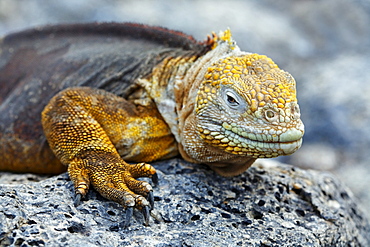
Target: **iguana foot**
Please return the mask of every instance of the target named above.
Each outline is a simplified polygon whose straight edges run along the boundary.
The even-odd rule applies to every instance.
[[[124,227],[128,226],[133,213],[133,207],[142,211],[144,218],[145,225],[149,224],[149,212],[154,206],[154,199],[152,186],[148,182],[136,180],[136,178],[143,177],[151,177],[155,184],[158,180],[155,168],[148,164],[143,163],[133,164],[128,164],[121,159],[113,156],[100,154],[98,155],[90,155],[84,159],[80,159],[70,164],[68,170],[70,177],[74,184],[76,196],[74,201],[74,205],[78,205],[82,197],[86,196],[90,183],[104,197],[110,200],[117,202],[121,205],[126,208],[126,217]]]

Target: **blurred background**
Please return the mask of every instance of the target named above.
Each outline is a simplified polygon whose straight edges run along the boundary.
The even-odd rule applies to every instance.
[[[193,36],[199,40],[204,40],[211,31],[218,31],[230,28],[234,38],[242,50],[268,55],[283,69],[289,71],[296,79],[298,86],[298,97],[306,130],[302,148],[293,155],[278,159],[307,169],[326,170],[335,174],[352,189],[370,217],[370,57],[370,0],[230,0],[226,1],[208,0],[157,1],[143,0],[137,1],[131,0],[78,0],[49,1],[45,0],[0,0],[0,36],[27,28],[49,24],[83,22],[135,22],[161,26],[182,31]]]

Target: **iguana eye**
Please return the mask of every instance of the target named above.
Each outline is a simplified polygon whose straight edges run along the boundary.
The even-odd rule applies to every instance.
[[[229,108],[229,109],[241,112],[244,112],[246,109],[246,103],[244,99],[233,89],[228,87],[224,87],[223,89],[222,87],[222,97],[224,104],[226,104]]]
[[[238,101],[232,96],[230,92],[228,92],[226,93],[227,101],[230,105],[236,106],[239,105]]]

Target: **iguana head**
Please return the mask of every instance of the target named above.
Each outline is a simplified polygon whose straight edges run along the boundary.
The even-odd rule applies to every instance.
[[[202,139],[209,144],[232,154],[257,158],[268,158],[292,154],[301,146],[304,130],[296,97],[296,86],[293,77],[288,73],[282,70],[268,57],[256,54],[245,54],[238,56],[231,56],[220,59],[207,68],[203,81],[200,85],[197,95],[195,108],[198,130]]]
[[[179,120],[181,132],[181,139],[180,152],[185,159],[195,162],[205,163],[219,173],[228,176],[239,174],[249,167],[256,158],[269,158],[292,154],[301,146],[304,129],[296,96],[296,85],[294,79],[289,73],[282,70],[267,56],[242,52],[232,39],[229,29],[218,36],[214,35],[206,41],[213,49],[195,62],[184,79],[184,85],[191,85],[191,89],[180,91],[188,95],[184,101],[180,101]],[[177,88],[183,88],[180,84]]]
[[[179,150],[182,156],[189,161],[208,164],[211,168],[223,175],[228,176],[239,174],[245,170],[258,158],[269,158],[292,154],[301,146],[304,129],[296,96],[296,85],[294,79],[289,73],[282,70],[269,58],[263,55],[254,54],[241,51],[231,37],[230,31],[228,30],[217,36],[209,37],[205,44],[212,49],[194,62],[186,64],[186,69],[179,69],[175,71],[183,71],[184,76],[176,74],[172,81],[174,86],[166,87],[174,91],[177,116],[172,118],[166,117],[170,104],[167,95],[158,105],[165,119],[176,119],[176,123],[167,120],[179,144]]]

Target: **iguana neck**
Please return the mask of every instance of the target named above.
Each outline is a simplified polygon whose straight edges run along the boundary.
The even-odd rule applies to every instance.
[[[137,83],[144,88],[149,95],[155,102],[161,114],[169,126],[177,141],[181,142],[182,138],[180,132],[184,125],[184,121],[194,110],[198,89],[209,66],[216,61],[220,59],[234,54],[237,55],[247,54],[241,51],[235,44],[232,48],[229,43],[225,42],[219,44],[212,50],[201,56],[193,52],[187,51],[176,56],[170,55],[154,68],[151,74],[145,78],[138,79]]]
[[[204,81],[204,77],[210,67],[217,61],[223,58],[231,56],[239,56],[244,55],[249,53],[240,51],[239,47],[234,44],[230,46],[230,43],[226,42],[222,42],[217,45],[217,47],[207,53],[203,56],[196,60],[189,69],[186,74],[182,81],[176,81],[175,88],[178,91],[175,91],[177,110],[179,117],[179,128],[183,130],[184,122],[188,116],[195,113],[195,106],[196,100],[200,85]]]
[[[146,92],[155,103],[159,111],[170,128],[177,142],[181,140],[179,128],[178,115],[179,103],[184,101],[181,99],[186,95],[180,93],[185,87],[184,79],[188,71],[193,67],[195,62],[200,57],[196,53],[188,51],[176,56],[170,55],[154,68],[151,74],[145,78],[139,79],[137,80],[137,84],[144,88]]]

